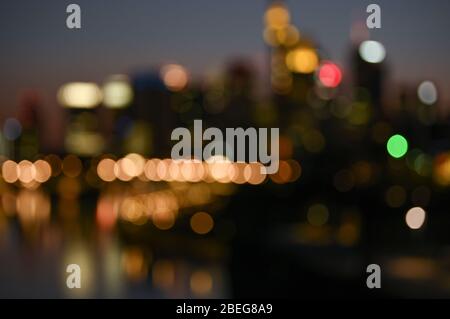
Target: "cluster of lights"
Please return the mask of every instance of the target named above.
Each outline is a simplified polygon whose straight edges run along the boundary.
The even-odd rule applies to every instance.
[[[49,180],[52,174],[52,170],[50,165],[47,161],[43,160],[38,160],[33,163],[29,161],[25,160],[18,163],[11,160],[6,160],[2,165],[2,174],[3,180],[7,183],[14,183],[19,181],[25,185],[39,184],[44,183]]]
[[[69,178],[76,178],[83,172],[83,162],[76,156],[71,154],[66,156],[62,159],[56,155],[52,154],[33,162],[26,160],[21,161],[18,163],[12,160],[5,160],[1,166],[2,179],[8,184],[12,184],[19,182],[27,188],[34,188],[48,181],[52,177],[58,176],[62,173]]]
[[[306,215],[306,222],[302,222],[295,229],[295,236],[300,242],[317,245],[327,245],[333,242],[335,242],[343,246],[353,246],[359,241],[361,229],[359,213],[354,211],[347,211],[343,212],[341,222],[336,231],[331,231],[332,229],[329,224],[331,213],[328,207],[322,203],[316,203],[307,208]]]
[[[20,223],[24,228],[38,227],[48,222],[50,217],[51,207],[50,197],[46,193],[41,190],[31,189],[25,188],[27,189],[21,189],[17,194],[9,191],[3,191],[2,196],[1,207],[3,212],[9,216],[12,216],[17,213],[17,216]]]
[[[117,109],[127,107],[133,99],[133,91],[128,79],[125,75],[114,75],[107,79],[102,88],[99,87],[96,83],[88,82],[71,82],[61,86],[57,94],[58,102],[63,106],[69,108],[91,109],[96,107],[102,103],[108,108]]]
[[[294,25],[290,24],[290,15],[288,10],[282,3],[276,3],[271,5],[268,9],[265,14],[265,23],[266,27],[264,31],[264,39],[266,43],[274,47],[283,45],[284,46],[290,46],[295,45],[298,41],[300,37],[299,31],[297,29]]]
[[[253,163],[234,163],[225,159],[221,160],[214,159],[204,162],[194,160],[146,159],[140,155],[132,153],[118,160],[114,160],[110,158],[105,158],[100,161],[97,166],[97,173],[101,180],[108,182],[112,182],[118,180],[127,182],[135,178],[151,181],[182,182],[212,182],[260,185],[266,180],[266,175],[261,172],[262,164],[257,162]],[[294,181],[300,176],[301,170],[300,165],[294,161],[280,161],[280,171],[272,177],[273,180],[278,183],[286,183]]]
[[[98,161],[93,168],[99,178],[105,182],[112,182],[116,180],[127,182],[137,178],[143,181],[164,182],[189,182],[193,183],[202,182],[212,183],[216,182],[225,184],[229,183],[258,185],[264,183],[268,176],[261,172],[263,167],[262,163],[235,163],[223,158],[212,158],[204,162],[193,160],[147,159],[137,153],[131,153],[120,159],[104,158]],[[31,188],[48,181],[52,176],[56,177],[62,173],[69,178],[78,178],[83,171],[83,163],[76,155],[68,155],[62,159],[56,155],[49,155],[44,158],[38,160],[33,163],[26,160],[17,163],[11,160],[4,161],[1,166],[2,179],[7,183],[13,184],[19,181],[24,186]],[[275,184],[284,184],[294,182],[301,176],[302,168],[296,160],[280,160],[278,172],[269,177]]]
[[[97,206],[96,219],[100,228],[104,230],[111,230],[116,223],[118,218],[125,221],[133,224],[139,226],[152,222],[155,227],[162,230],[168,230],[173,227],[181,209],[203,206],[209,203],[214,199],[213,195],[218,192],[211,189],[211,185],[199,184],[184,187],[172,188],[134,195],[103,195],[99,200]],[[197,212],[190,217],[190,225],[193,232],[200,235],[205,235],[212,231],[214,224],[214,220],[211,215],[205,212]]]
[[[128,78],[126,75],[114,75],[109,77],[101,87],[95,83],[89,82],[72,82],[62,85],[58,91],[57,96],[58,102],[63,106],[68,108],[87,109],[97,108],[102,102],[107,108],[114,109],[121,109],[127,107],[132,101],[134,96],[132,87]],[[183,90],[187,86],[189,79],[189,75],[187,71],[183,66],[176,64],[169,64],[162,67],[160,73],[160,77],[167,88],[171,91],[177,92]]]
[[[124,250],[121,257],[123,269],[128,278],[134,282],[140,282],[145,280],[149,271],[152,278],[152,282],[155,287],[164,291],[169,291],[180,288],[176,280],[188,283],[190,291],[197,296],[202,297],[206,296],[212,292],[214,285],[214,279],[210,271],[206,269],[200,268],[192,270],[188,269],[184,263],[177,263],[171,260],[163,259],[152,260],[152,255],[137,247],[129,247]]]
[[[320,66],[320,59],[316,49],[311,46],[307,41],[300,41],[300,34],[297,28],[290,23],[290,15],[288,10],[282,2],[275,2],[270,5],[265,14],[265,22],[264,39],[267,44],[273,47],[284,47],[287,51],[275,51],[272,56],[272,78],[271,80],[274,91],[280,94],[285,94],[291,91],[293,82],[291,73],[308,74],[317,73],[318,84],[323,88],[335,88],[339,86],[342,80],[342,71],[336,64],[329,62],[324,63]]]

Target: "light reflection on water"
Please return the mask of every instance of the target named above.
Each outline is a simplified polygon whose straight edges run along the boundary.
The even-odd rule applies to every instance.
[[[226,242],[213,234],[202,236],[194,232],[189,226],[190,217],[197,212],[207,210],[214,216],[215,207],[208,206],[213,198],[231,191],[217,188],[211,184],[184,185],[180,184],[158,189],[138,188],[123,185],[104,190],[100,195],[87,194],[71,196],[67,189],[78,190],[75,180],[67,180],[63,186],[65,196],[52,196],[43,189],[3,189],[1,193],[0,232],[0,297],[63,298],[88,298],[92,297],[109,298],[223,298],[229,296],[226,265]],[[66,267],[70,264],[78,264],[81,268],[81,289],[67,289],[66,284]],[[167,220],[167,214],[171,214],[173,220]]]

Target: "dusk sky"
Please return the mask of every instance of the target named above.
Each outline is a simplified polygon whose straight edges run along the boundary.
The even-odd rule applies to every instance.
[[[24,88],[41,88],[51,105],[58,86],[69,81],[94,81],[100,83],[111,73],[125,73],[150,67],[168,61],[183,64],[195,74],[200,75],[223,66],[230,58],[242,56],[251,58],[257,63],[264,60],[265,48],[262,36],[263,22],[262,17],[268,1],[258,0],[238,0],[222,1],[200,0],[185,1],[165,0],[143,0],[121,1],[117,0],[37,1],[16,0],[0,2],[0,41],[1,45],[0,74],[0,115],[11,114],[17,106],[17,93]],[[434,80],[443,91],[450,92],[450,43],[448,35],[450,28],[450,2],[445,0],[399,0],[393,1],[377,0],[382,9],[382,29],[371,33],[371,37],[382,42],[386,46],[392,78],[397,82],[416,83],[426,79]],[[366,6],[375,1],[348,0],[340,1],[310,0],[286,1],[290,10],[293,23],[299,27],[301,32],[313,38],[331,57],[343,65],[347,63],[352,22],[366,18]],[[82,29],[74,31],[66,28],[66,6],[73,2],[79,4],[82,10]]]

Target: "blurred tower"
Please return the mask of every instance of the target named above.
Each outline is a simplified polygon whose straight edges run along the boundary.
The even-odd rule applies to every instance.
[[[36,91],[27,91],[22,94],[18,110],[18,119],[22,127],[22,133],[16,141],[15,156],[18,159],[33,159],[41,150],[41,138],[40,133],[43,127],[42,116],[42,104],[41,98]]]
[[[264,19],[265,23],[264,38],[269,47],[270,65],[270,81],[278,111],[279,127],[288,127],[291,123],[293,118],[293,114],[299,110],[298,106],[306,106],[308,94],[315,84],[314,74],[319,65],[319,56],[316,48],[313,42],[300,34],[298,30],[291,22],[289,11],[282,1],[271,1],[265,13]]]
[[[65,136],[65,152],[84,157],[89,157],[98,155],[102,153],[105,146],[104,139],[100,132],[100,124],[97,107],[102,103],[102,94],[101,90],[95,83],[83,82],[73,82],[63,85],[58,92],[58,99],[60,104],[67,109],[68,121]]]
[[[268,46],[269,58],[270,86],[275,94],[287,94],[292,88],[292,75],[286,64],[286,55],[290,48],[296,46],[299,40],[299,33],[296,27],[290,23],[290,13],[283,1],[276,0],[278,1],[270,1],[269,5],[264,16],[265,28],[263,34],[264,39]]]
[[[171,145],[171,133],[176,124],[176,119],[174,111],[170,108],[171,94],[165,85],[158,69],[153,71],[136,74],[133,78],[133,87],[135,95],[135,99],[128,113],[129,118],[121,118],[121,129],[124,133],[130,135],[126,139],[131,141],[131,143],[138,144],[146,143],[147,147],[143,151],[144,155],[151,155],[157,157],[166,157],[170,155]],[[130,126],[135,132],[130,131]]]
[[[255,85],[255,74],[250,62],[243,59],[235,59],[228,64],[223,81],[223,89],[220,94],[220,100],[217,99],[212,101],[208,100],[204,103],[215,104],[223,104],[219,111],[206,115],[207,125],[217,127],[223,129],[230,127],[240,127],[247,128],[252,126],[252,112],[254,104],[254,100],[253,96]],[[208,91],[206,96],[209,96]]]
[[[383,85],[387,71],[384,64],[386,53],[384,46],[379,41],[368,40],[369,36],[366,25],[362,23],[355,23],[352,27],[352,40],[351,63],[353,71],[353,77],[355,89],[355,97],[359,100],[367,100],[372,106],[374,119],[382,115]]]

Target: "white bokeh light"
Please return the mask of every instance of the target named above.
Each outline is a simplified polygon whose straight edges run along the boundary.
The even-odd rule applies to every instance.
[[[438,98],[438,92],[436,87],[434,83],[430,81],[424,81],[419,85],[418,90],[418,96],[421,102],[428,105],[431,105],[437,102]]]
[[[372,63],[380,63],[385,59],[386,55],[386,51],[384,47],[380,42],[374,41],[366,41],[362,42],[359,48],[359,53],[362,59],[367,62]]]
[[[414,207],[408,211],[405,217],[406,224],[407,224],[409,228],[416,230],[421,228],[422,227],[424,223],[426,218],[426,214],[425,210],[419,207]]]

